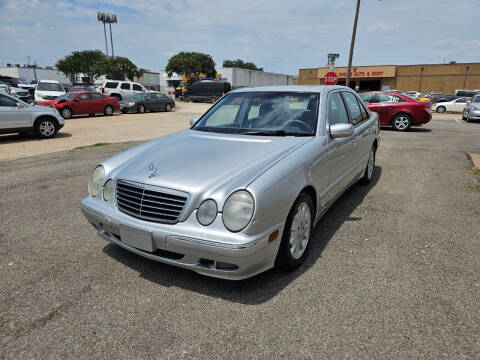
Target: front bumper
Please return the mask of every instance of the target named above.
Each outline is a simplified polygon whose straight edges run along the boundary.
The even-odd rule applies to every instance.
[[[283,224],[279,224],[261,234],[251,236],[229,233],[226,229],[221,242],[214,239],[219,236],[218,232],[211,233],[197,223],[193,213],[186,221],[172,225],[149,222],[135,218],[121,212],[110,203],[91,197],[86,197],[82,202],[81,207],[83,214],[101,236],[112,243],[134,253],[153,260],[172,265],[192,270],[201,274],[231,280],[239,280],[251,277],[273,267],[280,242]],[[149,252],[133,246],[123,241],[120,235],[122,226],[126,226],[151,233],[154,252]],[[280,233],[275,241],[268,243],[268,235],[277,229],[280,229]]]
[[[471,110],[466,114],[467,119],[472,120],[480,120],[480,110]]]
[[[124,112],[135,111],[137,110],[135,105],[131,106],[129,106],[126,104],[120,104],[120,111]]]

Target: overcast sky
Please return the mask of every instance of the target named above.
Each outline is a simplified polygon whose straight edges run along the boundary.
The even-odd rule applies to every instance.
[[[96,10],[117,12],[119,23],[112,25],[115,55],[126,56],[140,67],[156,71],[164,68],[170,56],[179,51],[200,51],[211,55],[219,67],[225,59],[239,58],[256,63],[267,71],[297,74],[299,68],[325,66],[327,52],[341,53],[336,65],[346,65],[355,8],[355,0],[228,0],[103,0],[0,0],[0,63],[27,63],[27,55],[42,65],[53,65],[57,60],[74,50],[95,49],[105,50],[103,26],[96,18]],[[480,61],[480,47],[479,26],[480,0],[362,0],[353,65],[439,63],[446,61],[468,62]]]

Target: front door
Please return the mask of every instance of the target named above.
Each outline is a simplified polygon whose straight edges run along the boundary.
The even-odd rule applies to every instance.
[[[327,131],[328,153],[327,170],[329,174],[329,183],[325,190],[322,194],[321,205],[324,206],[334,199],[337,194],[342,191],[345,186],[350,182],[349,177],[353,163],[352,157],[353,137],[343,138],[333,138],[329,136],[329,126],[336,124],[348,124],[350,123],[347,111],[343,100],[339,90],[329,93],[327,103]]]
[[[0,129],[9,129],[29,127],[32,125],[32,119],[30,109],[28,105],[25,105],[7,96],[0,94]],[[17,104],[19,104],[20,108],[17,108]]]

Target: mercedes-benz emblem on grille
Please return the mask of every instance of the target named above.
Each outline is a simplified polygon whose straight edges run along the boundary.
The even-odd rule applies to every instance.
[[[148,168],[149,172],[149,178],[155,177],[157,174],[157,167],[153,162],[151,163],[150,163]]]

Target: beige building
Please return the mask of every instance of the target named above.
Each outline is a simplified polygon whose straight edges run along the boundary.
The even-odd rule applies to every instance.
[[[480,63],[454,63],[450,64],[436,64],[402,65],[352,66],[350,87],[354,88],[360,91],[390,89],[396,89],[406,91],[412,91],[427,92],[434,91],[448,93],[452,93],[456,89],[480,89]],[[328,71],[328,67],[321,67],[312,69],[300,69],[298,78],[294,78],[294,83],[301,85],[319,85],[323,84],[323,77]],[[335,71],[339,79],[338,85],[345,85],[347,72],[347,67],[336,67]]]

